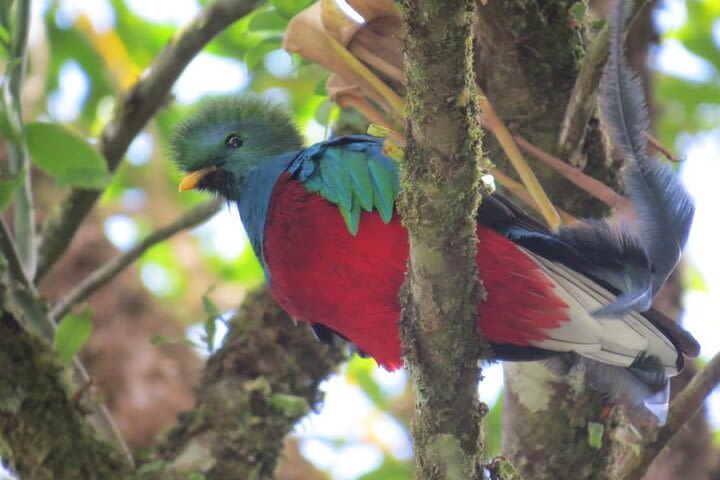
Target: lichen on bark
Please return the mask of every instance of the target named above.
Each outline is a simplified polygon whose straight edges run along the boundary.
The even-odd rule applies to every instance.
[[[400,326],[405,356],[416,387],[417,405],[413,428],[417,478],[472,478],[481,459],[482,447],[480,422],[481,414],[476,388],[480,372],[477,359],[489,355],[475,329],[478,302],[484,293],[477,278],[475,257],[477,249],[475,213],[479,199],[480,130],[478,126],[475,81],[472,65],[472,2],[459,0],[405,0],[398,3],[403,17],[405,46],[405,71],[407,79],[407,148],[401,176],[402,192],[398,207],[409,233],[410,255],[407,278],[399,297],[403,310]]]

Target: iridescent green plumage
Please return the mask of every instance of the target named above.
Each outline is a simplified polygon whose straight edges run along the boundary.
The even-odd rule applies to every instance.
[[[370,211],[376,209],[385,223],[390,221],[393,214],[395,200],[400,189],[398,166],[390,159],[382,155],[382,146],[378,139],[372,137],[354,136],[317,144],[301,152],[290,169],[310,192],[317,193],[329,201],[337,205],[350,232],[354,235],[358,233],[361,210]]]

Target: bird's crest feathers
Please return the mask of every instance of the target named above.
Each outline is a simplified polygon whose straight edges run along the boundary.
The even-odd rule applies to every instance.
[[[198,143],[198,137],[209,129],[235,125],[264,125],[277,135],[275,142],[289,147],[284,150],[289,151],[301,148],[303,142],[291,115],[284,107],[276,102],[251,94],[246,94],[241,96],[224,96],[211,98],[203,101],[189,120],[184,122],[179,125],[171,141],[171,149],[177,165],[182,171],[191,171],[202,167],[206,159],[196,154],[193,148]],[[268,142],[271,146],[274,142]]]

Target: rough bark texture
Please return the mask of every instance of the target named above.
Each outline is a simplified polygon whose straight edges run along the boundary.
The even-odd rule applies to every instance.
[[[118,452],[109,445],[99,440],[86,420],[79,405],[71,399],[70,382],[64,382],[65,371],[54,351],[43,341],[23,329],[12,314],[3,311],[0,320],[0,413],[0,456],[10,469],[23,478],[37,480],[50,479],[111,479],[122,475],[124,464]]]
[[[197,391],[197,402],[194,409],[180,416],[179,423],[168,435],[160,451],[168,474],[200,473],[207,479],[250,479],[269,478],[273,473],[286,436],[297,420],[319,404],[321,397],[318,391],[319,383],[332,372],[344,357],[340,349],[329,348],[316,340],[305,325],[294,327],[289,316],[277,306],[266,288],[249,294],[233,321],[224,347],[210,358]]]
[[[555,152],[567,102],[576,79],[585,50],[585,35],[582,25],[574,25],[568,9],[576,2],[572,0],[555,0],[540,2],[529,0],[508,0],[501,2],[487,2],[479,5],[476,29],[477,46],[476,69],[479,82],[501,116],[511,130],[517,131],[534,145],[548,152]],[[607,214],[607,209],[596,201],[588,201],[587,195],[549,169],[533,164],[541,184],[547,189],[552,200],[571,213],[582,216]],[[614,187],[618,186],[617,167],[608,163],[596,122],[592,121],[585,132],[585,139],[576,160],[588,174]],[[489,158],[507,172],[512,171],[496,141],[488,139]]]
[[[118,452],[111,446],[99,440],[84,417],[85,413],[75,400],[62,366],[51,348],[44,342],[25,332],[11,313],[3,312],[0,324],[0,427],[0,458],[23,479],[67,479],[156,478],[258,479],[271,477],[283,446],[283,439],[297,420],[319,404],[321,397],[318,388],[320,382],[335,369],[344,356],[340,348],[330,348],[317,341],[306,326],[293,327],[291,320],[273,301],[267,289],[249,295],[233,321],[226,343],[209,361],[197,391],[198,400],[193,410],[181,415],[177,426],[169,433],[156,454],[150,454],[136,472],[128,472]]]
[[[403,15],[407,87],[408,145],[402,175],[402,193],[399,209],[409,233],[410,249],[409,271],[401,296],[403,311],[400,325],[405,355],[417,394],[416,415],[412,427],[415,452],[415,477],[425,479],[472,478],[481,456],[482,448],[480,423],[481,413],[476,387],[480,371],[476,362],[482,352],[475,328],[476,306],[482,292],[476,276],[476,223],[474,217],[478,202],[480,130],[476,122],[475,86],[472,65],[471,31],[472,5],[470,1],[408,0],[399,3]]]

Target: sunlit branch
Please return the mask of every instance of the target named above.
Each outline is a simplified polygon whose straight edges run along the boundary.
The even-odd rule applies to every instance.
[[[168,95],[173,84],[193,57],[218,33],[238,19],[249,13],[259,4],[261,0],[216,0],[207,6],[167,44],[165,48],[145,71],[137,83],[121,100],[116,108],[114,118],[102,130],[97,147],[104,156],[111,172],[117,168],[130,143],[147,122],[168,99]],[[61,203],[58,209],[44,222],[39,253],[38,267],[35,279],[40,282],[68,246],[78,227],[102,193],[94,190],[73,189]]]
[[[681,391],[673,401],[669,412],[667,422],[658,432],[657,437],[652,443],[645,445],[640,454],[635,460],[627,464],[623,474],[617,478],[624,480],[638,480],[643,478],[649,466],[679,430],[683,428],[701,408],[704,401],[720,383],[720,353],[717,353],[692,379],[688,385]]]
[[[23,267],[31,277],[34,273],[36,263],[35,220],[28,158],[23,134],[21,90],[27,59],[27,46],[30,17],[30,0],[18,0],[15,10],[15,17],[13,23],[13,34],[10,47],[10,53],[7,64],[7,75],[4,90],[5,109],[14,138],[8,143],[9,172],[13,176],[21,175],[25,171],[25,177],[21,185],[13,194],[13,217],[15,240]]]
[[[51,317],[58,321],[73,308],[73,306],[84,300],[97,290],[110,282],[149,249],[179,232],[193,227],[205,221],[218,211],[220,205],[214,201],[209,201],[196,207],[184,214],[174,222],[153,232],[131,249],[115,257],[104,264],[88,276],[67,295],[54,306],[51,312]]]

